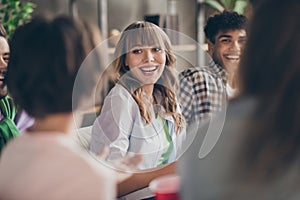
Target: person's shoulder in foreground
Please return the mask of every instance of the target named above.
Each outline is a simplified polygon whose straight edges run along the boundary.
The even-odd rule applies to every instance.
[[[33,136],[25,132],[16,139],[9,143],[5,149],[1,158],[0,173],[0,194],[2,199],[43,199],[47,200],[64,199],[114,199],[116,191],[115,178],[115,174],[104,165],[100,160],[96,161],[87,151],[80,148],[71,136],[66,136],[58,133],[35,133],[41,135]],[[51,135],[56,134],[56,136]]]
[[[82,102],[86,103],[85,99],[91,96],[92,90],[96,84],[95,72],[99,71],[100,61],[95,59],[93,65],[82,66],[86,58],[95,46],[91,40],[92,36],[86,29],[83,21],[64,16],[60,16],[51,19],[45,18],[36,18],[16,30],[11,41],[11,52],[7,75],[7,85],[13,99],[31,116],[35,119],[34,125],[27,129],[25,133],[11,141],[6,147],[1,155],[0,168],[0,197],[6,199],[49,199],[53,200],[72,199],[113,199],[116,195],[116,184],[115,173],[91,157],[86,150],[81,148],[74,138],[75,126],[73,114],[83,106]],[[76,84],[80,84],[80,91],[73,91]],[[86,76],[90,78],[86,82]]]
[[[296,0],[286,0],[283,4],[282,0],[263,0],[257,5],[250,25],[249,36],[241,62],[239,73],[241,86],[240,96],[230,102],[224,118],[218,116],[203,127],[191,127],[191,131],[187,135],[194,133],[195,137],[190,147],[185,153],[180,161],[180,172],[182,180],[181,189],[183,198],[187,200],[194,199],[240,199],[279,200],[284,199],[295,200],[300,198],[300,193],[298,188],[300,177],[299,169],[300,163],[300,144],[299,140],[300,126],[298,122],[300,110],[299,104],[300,98],[299,89],[300,85],[299,72],[299,53],[290,47],[300,48],[299,31],[299,22],[292,19],[300,17],[300,2]],[[217,131],[210,131],[212,121],[223,128]],[[273,27],[271,23],[277,24]],[[272,76],[268,76],[271,72]]]

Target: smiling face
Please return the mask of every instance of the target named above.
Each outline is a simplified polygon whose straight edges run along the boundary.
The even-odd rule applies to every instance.
[[[142,86],[144,91],[145,92],[150,94],[154,87],[154,84],[158,83],[162,84],[170,77],[165,74],[168,74],[165,69],[172,69],[176,59],[172,51],[170,40],[164,31],[159,27],[149,22],[139,22],[139,21],[131,24],[124,30],[116,47],[115,54],[116,59],[114,65],[114,69],[116,73],[116,80],[121,82],[132,92],[136,90],[137,88]]]
[[[139,45],[134,47],[126,54],[125,64],[130,67],[129,68],[133,75],[144,85],[151,85],[157,82],[157,81],[160,77],[162,74],[165,67],[166,61],[166,54],[164,50],[159,47],[155,46],[141,46]]]
[[[215,45],[211,42],[209,42],[209,52],[212,58],[216,64],[218,64],[227,70],[230,70],[238,67],[240,60],[246,41],[246,31],[243,29],[237,29],[239,30],[234,30],[220,31],[215,37]]]
[[[10,53],[9,46],[7,40],[3,37],[0,36],[0,98],[2,98],[6,96],[7,94],[7,86],[4,80],[6,73],[8,63],[9,59],[9,51]]]

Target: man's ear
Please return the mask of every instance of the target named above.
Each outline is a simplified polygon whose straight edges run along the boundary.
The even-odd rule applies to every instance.
[[[216,44],[211,43],[213,42],[208,41],[208,52],[210,56],[212,56],[214,51],[214,45]]]

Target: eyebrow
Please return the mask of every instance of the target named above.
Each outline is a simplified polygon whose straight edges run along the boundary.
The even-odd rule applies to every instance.
[[[239,36],[240,40],[241,39],[247,38],[247,36]]]
[[[224,34],[220,35],[217,39],[224,38],[222,37],[227,38],[232,38],[232,36],[231,35]],[[247,36],[239,36],[239,39],[243,39],[248,37]]]
[[[222,38],[223,37],[228,38],[232,38],[232,36],[231,35],[223,34],[219,36],[218,39]]]

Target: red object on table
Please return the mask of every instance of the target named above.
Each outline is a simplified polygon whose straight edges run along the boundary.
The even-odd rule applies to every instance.
[[[179,190],[180,184],[180,177],[177,175],[167,175],[165,176],[164,176],[157,178],[150,182],[149,187],[151,191],[155,194],[156,200],[180,200]]]

